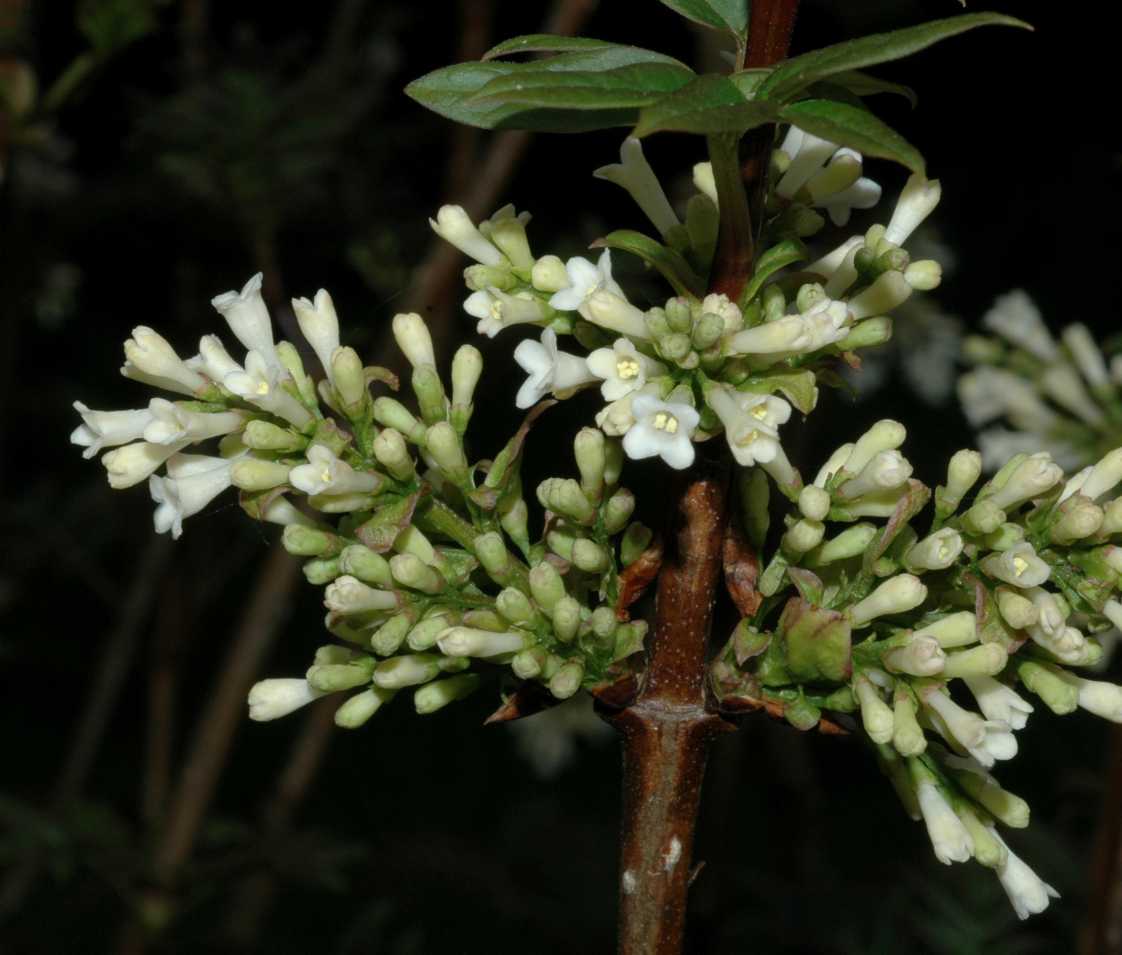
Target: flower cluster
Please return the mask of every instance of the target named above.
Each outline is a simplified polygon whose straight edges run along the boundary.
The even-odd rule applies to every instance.
[[[959,379],[958,394],[965,414],[974,427],[983,428],[978,437],[986,468],[993,471],[1014,453],[1046,449],[1067,468],[1081,466],[1122,442],[1122,353],[1107,359],[1086,326],[1077,322],[1063,327],[1058,342],[1051,334],[1034,301],[1021,289],[1001,295],[983,318],[983,324],[994,336],[970,336],[964,343],[964,357],[975,367]]]
[[[966,449],[951,457],[945,483],[930,494],[900,452],[905,428],[886,419],[831,455],[810,485],[787,488],[795,506],[749,600],[740,604],[745,617],[711,667],[713,688],[728,706],[766,707],[804,730],[819,724],[823,710],[859,713],[861,726],[909,812],[925,822],[937,857],[944,863],[974,859],[995,869],[1020,917],[1045,909],[1053,892],[1006,846],[995,825],[1027,826],[1028,804],[1002,789],[989,770],[1018,753],[1016,734],[1034,709],[1021,686],[1057,715],[1083,710],[1122,723],[1122,687],[1082,677],[1072,669],[1094,665],[1103,654],[1095,634],[1122,622],[1122,546],[1122,495],[1122,448],[1068,479],[1047,453],[1016,454],[967,501],[982,472],[981,454]],[[748,473],[740,487],[744,529],[761,554],[767,539],[767,483]]]
[[[674,469],[688,468],[694,458],[694,443],[724,433],[733,456],[741,466],[759,465],[787,485],[795,473],[779,441],[779,428],[795,409],[807,414],[817,405],[819,372],[839,359],[857,363],[856,351],[889,340],[892,311],[918,290],[936,288],[942,272],[934,260],[913,261],[902,246],[940,200],[939,184],[915,175],[908,180],[887,226],[878,224],[796,271],[791,267],[810,258],[802,242],[826,224],[814,207],[825,208],[836,224],[846,224],[851,208],[870,208],[880,197],[880,186],[863,176],[861,155],[792,127],[774,157],[762,253],[739,301],[702,291],[716,245],[719,200],[710,164],[701,163],[693,170],[698,192],[688,204],[684,223],[678,218],[635,138],[624,141],[620,163],[597,170],[596,175],[624,187],[658,230],[662,243],[633,231],[614,232],[596,244],[604,248],[597,260],[533,255],[527,236],[528,216],[508,206],[477,226],[459,206],[443,206],[431,224],[436,232],[475,261],[463,273],[470,293],[463,309],[478,321],[477,331],[492,337],[511,325],[530,324],[542,327],[540,341],[524,340],[513,355],[528,377],[516,396],[518,407],[528,408],[547,395],[565,398],[582,389],[598,387],[606,404],[595,420],[606,436],[620,437],[630,458],[659,457]],[[612,249],[633,252],[660,271],[677,294],[660,305],[644,309],[632,303],[612,274]],[[559,337],[569,335],[583,352],[562,349]]]
[[[359,727],[400,690],[410,687],[417,712],[430,713],[472,692],[482,679],[477,663],[507,666],[518,679],[540,682],[558,700],[617,676],[620,662],[641,648],[647,625],[617,613],[620,571],[642,553],[652,535],[631,519],[635,497],[619,485],[622,445],[591,428],[575,438],[579,478],[550,478],[537,489],[547,519],[543,540],[532,543],[519,473],[529,421],[491,461],[469,462],[464,440],[483,363],[477,348],[463,345],[452,359],[450,397],[438,372],[431,337],[418,314],[398,314],[392,331],[410,366],[416,411],[389,394],[373,398],[369,385],[379,381],[396,390],[396,378],[381,368],[365,368],[353,349],[340,345],[339,323],[329,294],[292,302],[301,331],[327,374],[317,387],[307,374],[295,346],[275,341],[257,275],[243,289],[212,300],[247,355],[238,363],[215,335],[204,336],[197,356],[185,360],[153,329],[138,327],[125,345],[124,375],[187,399],[152,398],[146,409],[105,412],[75,404],[84,421],[71,436],[88,457],[111,447],[102,457],[112,488],[126,488],[148,480],[157,531],[181,535],[183,523],[231,486],[240,490],[242,507],[254,518],[283,525],[283,544],[290,553],[307,559],[303,569],[310,583],[325,586],[326,626],[333,642],[319,648],[304,678],[261,681],[249,693],[250,717],[261,720],[282,716],[327,693],[349,693],[334,716],[338,726]],[[185,453],[189,446],[218,438],[217,454]]]

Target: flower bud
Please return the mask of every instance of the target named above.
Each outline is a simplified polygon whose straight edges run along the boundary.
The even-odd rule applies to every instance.
[[[446,205],[439,208],[436,220],[429,219],[430,225],[439,236],[465,254],[484,265],[496,266],[506,263],[503,255],[476,227],[462,207],[455,205]]]
[[[884,419],[877,422],[858,439],[844,463],[845,470],[851,475],[857,475],[879,452],[895,450],[902,445],[906,437],[906,429],[899,423],[889,419]]]
[[[373,680],[376,685],[384,689],[394,689],[426,683],[436,677],[441,671],[440,658],[431,654],[413,654],[392,657],[379,663],[373,671]]]
[[[1048,457],[1034,455],[1021,462],[1001,487],[996,488],[986,497],[1005,511],[1012,510],[1026,501],[1046,493],[1063,479],[1063,471]]]
[[[964,545],[961,535],[951,528],[942,528],[911,547],[904,556],[904,564],[911,571],[917,573],[942,570],[952,566],[961,553]]]
[[[600,430],[585,427],[578,432],[574,441],[574,449],[577,466],[581,476],[580,481],[581,488],[589,502],[599,502],[602,493],[604,480],[606,438]]]
[[[830,495],[823,489],[814,485],[808,485],[799,493],[798,504],[799,510],[804,517],[812,521],[823,521],[828,514],[830,506]]]
[[[529,574],[529,582],[533,599],[544,612],[551,614],[558,602],[564,597],[566,592],[564,584],[556,569],[546,560],[532,567]]]
[[[850,500],[867,494],[898,488],[905,484],[912,473],[912,466],[897,450],[878,451],[856,476],[842,483],[837,490],[838,496],[844,500]],[[846,470],[851,470],[848,464]]]
[[[894,718],[893,713],[881,696],[880,692],[864,674],[859,674],[854,678],[853,686],[860,708],[863,726],[870,738],[877,743],[887,743],[892,740],[894,732]]]
[[[905,612],[919,606],[926,599],[927,589],[918,578],[909,574],[900,574],[883,582],[868,597],[848,609],[853,626],[865,626],[877,617]]]
[[[575,598],[565,595],[556,602],[552,610],[552,621],[554,632],[557,638],[563,642],[569,642],[575,637],[579,629],[581,621],[581,607]]]
[[[885,315],[903,304],[912,295],[912,287],[901,272],[888,271],[883,273],[867,288],[846,302],[850,315],[859,321],[868,317]]]
[[[504,617],[514,623],[525,624],[531,623],[537,617],[537,613],[530,600],[522,591],[514,587],[505,587],[495,599],[496,610]]]
[[[899,246],[903,245],[914,231],[935,208],[941,198],[941,186],[938,180],[930,180],[918,173],[913,173],[907,181],[897,203],[890,221],[885,231],[885,239]]]
[[[249,718],[256,721],[266,721],[283,717],[320,697],[323,693],[310,686],[305,679],[266,679],[254,684],[248,693]]]
[[[550,478],[540,484],[537,490],[537,495],[541,505],[549,510],[582,524],[591,524],[596,516],[596,511],[583,492],[579,483],[572,479]]]
[[[985,535],[996,531],[1005,521],[1006,513],[991,500],[983,499],[976,502],[962,517],[962,527],[967,533],[977,535]]]
[[[427,565],[418,557],[411,553],[399,553],[390,558],[389,565],[393,579],[403,586],[429,594],[441,593],[445,587],[445,580],[435,569]]]
[[[640,557],[650,544],[653,537],[651,529],[638,522],[634,522],[627,529],[620,543],[620,555],[623,566],[628,566]]]
[[[629,303],[619,295],[603,289],[597,289],[587,298],[584,306],[586,319],[596,325],[617,332],[633,339],[645,339],[649,337],[646,322],[642,311]]]
[[[476,387],[482,372],[483,364],[482,356],[478,349],[470,345],[463,345],[458,349],[453,357],[451,373],[453,405],[457,407],[467,407],[471,405]]]
[[[356,351],[348,346],[335,349],[331,357],[331,379],[344,411],[353,413],[360,409],[364,400],[367,396],[367,387],[362,362]]]
[[[277,462],[248,457],[237,461],[231,466],[230,476],[232,485],[247,491],[263,491],[286,483],[292,470],[290,466]]]
[[[999,643],[985,643],[967,650],[962,650],[947,656],[942,675],[947,679],[996,675],[1002,671],[1008,662],[1008,653]]]
[[[920,260],[911,263],[904,269],[904,277],[910,287],[915,290],[928,291],[935,289],[942,283],[942,266],[935,260]]]
[[[480,683],[480,676],[470,673],[459,675],[429,683],[414,692],[414,704],[416,712],[421,715],[430,714],[453,702],[464,698],[476,690]]]
[[[537,646],[521,651],[514,656],[511,661],[511,669],[518,678],[525,680],[534,679],[542,673],[548,653],[543,647]]]
[[[610,567],[610,556],[604,548],[592,540],[585,538],[579,538],[574,541],[572,552],[572,561],[579,569],[589,573],[602,573]]]
[[[350,729],[357,729],[363,725],[386,703],[394,696],[394,692],[385,690],[379,687],[371,687],[351,697],[338,708],[334,715],[334,723],[341,728]]]
[[[863,554],[879,532],[875,525],[866,523],[856,524],[821,544],[812,555],[811,563],[815,566],[827,565],[842,560],[846,560]]]
[[[392,593],[371,588],[352,576],[346,575],[338,578],[326,588],[324,602],[327,608],[343,614],[360,613],[396,609],[398,605],[397,597]]]
[[[458,484],[467,479],[468,466],[460,437],[448,422],[438,422],[429,427],[425,434],[424,444],[436,465],[451,482]]]
[[[295,556],[316,557],[332,557],[339,553],[342,546],[341,539],[329,532],[296,524],[285,527],[282,536],[282,544],[287,553]]]
[[[411,480],[415,474],[415,465],[402,434],[393,428],[384,428],[373,441],[373,452],[376,460],[391,476],[400,481]]]
[[[448,404],[441,379],[433,366],[420,366],[414,370],[411,379],[411,384],[418,401],[418,406],[423,420],[429,424],[444,421],[448,415]]]
[[[885,343],[891,340],[894,326],[892,318],[885,316],[877,316],[860,321],[854,325],[846,335],[837,342],[837,347],[841,352],[854,351],[874,347]]]
[[[603,511],[604,530],[611,535],[618,533],[625,527],[634,511],[636,504],[634,494],[626,488],[620,488],[608,500]]]
[[[914,631],[913,637],[932,637],[945,649],[960,647],[975,643],[978,639],[975,613],[968,611],[962,611],[945,616]]]
[[[1062,671],[1057,667],[1028,660],[1019,664],[1017,671],[1018,676],[1025,687],[1035,694],[1057,715],[1063,715],[1073,712],[1078,706],[1078,688],[1065,681],[1061,675]]]
[[[487,532],[477,536],[474,542],[474,552],[486,572],[495,580],[501,583],[507,581],[511,576],[513,561],[500,534],[496,532]]]
[[[391,618],[374,632],[370,638],[370,644],[373,650],[380,656],[389,657],[396,653],[401,646],[413,624],[413,617],[408,614],[399,614]]]
[[[822,522],[804,518],[793,523],[783,536],[781,546],[784,551],[792,555],[801,555],[811,550],[821,543],[824,533],[824,526]]]
[[[889,672],[923,677],[936,675],[942,673],[947,656],[935,638],[914,635],[905,645],[890,649],[883,654],[881,662]]]
[[[573,696],[580,689],[584,674],[583,664],[575,661],[564,663],[549,680],[549,690],[556,699],[567,699]]]
[[[916,707],[910,692],[901,687],[896,690],[894,696],[892,745],[900,755],[907,757],[920,755],[926,750],[927,742],[925,735],[916,718]]]
[[[248,422],[242,434],[243,443],[254,450],[277,452],[301,452],[308,446],[308,439],[296,432],[263,420],[255,420]]]
[[[534,288],[540,291],[554,293],[569,287],[571,283],[563,261],[557,255],[547,255],[538,259],[534,264],[531,271],[531,282]]]
[[[315,688],[324,692],[338,692],[359,687],[369,683],[374,663],[373,657],[345,664],[331,664],[311,667],[307,674],[307,681]]]
[[[948,465],[947,484],[937,490],[937,502],[949,512],[956,510],[963,497],[974,486],[981,474],[982,468],[981,454],[973,450],[964,449],[954,453]]]
[[[449,656],[460,657],[477,657],[488,658],[517,652],[525,648],[527,638],[522,634],[511,631],[499,633],[466,627],[456,626],[445,630],[437,640],[441,652]]]
[[[1122,448],[1117,448],[1107,453],[1095,466],[1081,488],[1081,493],[1093,500],[1114,489],[1122,479]]]
[[[969,796],[1002,823],[1012,828],[1026,828],[1029,822],[1030,810],[1027,802],[1002,788],[992,776],[984,773],[968,771],[952,772],[954,779]]]
[[[427,616],[411,628],[406,635],[405,641],[410,650],[417,652],[426,652],[436,645],[438,639],[449,627],[454,625],[456,621],[451,615],[442,612]],[[389,653],[396,652],[396,646]]]
[[[518,216],[511,215],[491,219],[487,229],[487,237],[510,261],[516,269],[530,269],[534,264],[534,258],[530,249],[523,221]]]
[[[410,441],[417,444],[423,443],[425,439],[426,429],[402,404],[395,399],[383,396],[378,398],[374,401],[374,417],[377,422],[387,428],[392,428],[399,432]]]
[[[1105,517],[1103,509],[1080,493],[1063,502],[1058,509],[1058,518],[1049,530],[1049,538],[1054,543],[1065,547],[1094,535],[1102,528]]]
[[[999,586],[995,591],[998,608],[1002,617],[1009,626],[1016,630],[1022,630],[1037,623],[1040,615],[1036,605],[1029,599],[1009,587]]]

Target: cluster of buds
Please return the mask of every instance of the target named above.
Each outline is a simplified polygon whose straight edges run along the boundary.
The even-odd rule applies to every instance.
[[[1069,469],[1091,461],[1122,441],[1122,353],[1107,358],[1087,327],[1077,322],[1063,327],[1058,342],[1051,334],[1033,300],[1021,289],[1001,295],[982,319],[992,336],[970,336],[964,341],[963,355],[974,367],[959,379],[958,393],[965,414],[972,425],[981,429],[978,439],[987,470],[994,470],[1015,453],[1045,449]]]
[[[1053,891],[1012,853],[994,827],[1028,825],[1028,804],[1002,789],[989,770],[1017,754],[1017,737],[1034,707],[1020,687],[1057,715],[1080,709],[1122,723],[1122,687],[1083,677],[1075,670],[1098,663],[1103,651],[1094,634],[1122,624],[1122,495],[1122,448],[1068,479],[1047,453],[1017,454],[974,493],[982,474],[981,454],[967,449],[953,455],[945,482],[931,495],[900,452],[905,428],[886,419],[830,456],[811,484],[783,488],[794,505],[759,577],[757,595],[712,668],[713,689],[729,707],[765,707],[803,730],[819,725],[823,711],[859,714],[860,726],[910,813],[926,823],[937,857],[945,863],[973,859],[994,868],[1021,918],[1045,908]],[[741,481],[742,524],[758,553],[768,553],[768,484],[750,472]]]
[[[942,272],[934,260],[912,261],[902,246],[940,200],[939,184],[914,175],[909,179],[887,226],[876,225],[798,271],[791,267],[810,258],[800,239],[820,230],[825,221],[810,206],[825,207],[839,225],[848,221],[850,208],[868,208],[880,198],[880,186],[861,176],[861,155],[792,128],[773,164],[767,224],[756,269],[738,302],[719,294],[701,294],[715,249],[719,201],[710,164],[700,163],[693,172],[698,192],[688,203],[684,223],[676,215],[636,139],[623,143],[620,163],[597,170],[596,175],[625,187],[658,231],[663,243],[635,232],[615,232],[595,244],[605,249],[596,260],[533,255],[525,228],[530,218],[508,206],[477,226],[459,206],[444,206],[431,223],[436,232],[475,261],[464,273],[470,293],[463,308],[478,321],[478,332],[492,336],[512,324],[540,325],[540,341],[522,340],[513,354],[528,377],[516,396],[518,406],[526,409],[548,395],[564,399],[585,388],[598,388],[606,404],[595,420],[606,436],[622,437],[625,453],[632,458],[660,457],[673,468],[686,468],[694,461],[694,443],[724,433],[734,458],[744,466],[759,464],[783,484],[794,478],[777,433],[794,408],[806,414],[817,405],[819,371],[839,361],[857,362],[855,353],[891,338],[891,313],[916,291],[936,288]],[[677,294],[663,304],[643,309],[632,303],[612,275],[611,249],[631,250],[660,271]],[[569,334],[582,353],[563,350],[558,341]]]
[[[646,624],[616,619],[619,574],[649,543],[650,532],[631,521],[635,498],[618,483],[623,454],[619,441],[587,428],[575,439],[579,480],[555,478],[541,484],[537,496],[547,510],[544,540],[531,542],[519,471],[527,425],[490,461],[470,462],[464,440],[483,363],[477,348],[463,345],[452,359],[450,393],[439,375],[429,330],[417,314],[397,314],[393,334],[411,367],[414,410],[388,393],[375,398],[369,386],[377,381],[396,391],[397,379],[382,368],[365,368],[354,350],[339,344],[339,322],[328,293],[292,302],[301,331],[327,373],[316,387],[291,343],[275,341],[257,275],[238,293],[227,293],[212,301],[248,354],[240,365],[213,334],[201,339],[198,356],[182,360],[167,341],[150,328],[137,328],[125,346],[124,375],[187,399],[153,398],[146,409],[103,412],[76,405],[84,421],[71,436],[89,457],[101,450],[112,488],[126,488],[147,480],[156,504],[155,529],[179,537],[185,520],[231,486],[240,490],[242,507],[255,519],[281,524],[286,551],[304,559],[308,582],[325,587],[326,627],[334,642],[320,648],[304,678],[264,680],[249,692],[250,717],[261,721],[282,716],[327,693],[347,693],[334,718],[341,727],[359,727],[400,690],[410,688],[417,712],[430,713],[473,692],[483,677],[475,663],[506,666],[518,680],[539,682],[558,700],[617,675],[618,664],[641,648]],[[218,438],[217,454],[184,453],[188,446]]]

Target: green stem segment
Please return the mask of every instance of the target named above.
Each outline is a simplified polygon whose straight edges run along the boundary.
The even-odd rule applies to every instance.
[[[755,249],[752,219],[739,159],[739,137],[729,134],[718,134],[707,137],[707,145],[717,190],[720,215],[718,246],[710,279],[710,290],[727,295],[734,302],[738,300],[742,289],[749,280]]]

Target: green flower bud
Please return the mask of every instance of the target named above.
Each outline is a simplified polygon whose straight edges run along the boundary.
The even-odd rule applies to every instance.
[[[1070,497],[1059,506],[1057,518],[1049,530],[1049,537],[1053,544],[1068,546],[1096,534],[1103,525],[1105,515],[1103,509],[1079,493]]]
[[[982,469],[981,455],[977,451],[965,449],[957,452],[953,455],[948,464],[947,483],[936,490],[936,506],[944,513],[949,514],[954,512],[967,492],[971,489],[980,477]]]
[[[364,658],[345,664],[331,664],[311,667],[306,677],[310,685],[321,692],[336,692],[356,688],[368,683],[375,664],[374,658]]]
[[[664,310],[656,307],[646,311],[644,318],[649,337],[656,342],[673,333],[666,314]]]
[[[429,594],[437,594],[444,590],[446,583],[443,577],[434,569],[426,564],[414,554],[403,553],[392,556],[389,561],[390,570],[394,579],[403,586]]]
[[[392,428],[401,433],[406,439],[415,444],[424,444],[427,429],[396,399],[383,396],[376,399],[373,404],[375,421],[387,428]]]
[[[329,558],[327,559],[318,559],[307,561],[303,566],[303,572],[307,581],[314,586],[321,586],[330,582],[343,573],[338,558]]]
[[[520,219],[512,215],[491,222],[487,236],[506,256],[517,269],[531,269],[535,262],[529,246],[524,225]]]
[[[529,582],[533,598],[540,608],[547,614],[551,614],[557,604],[566,594],[564,583],[557,571],[548,561],[544,561],[531,568],[529,575]]]
[[[526,647],[528,640],[524,634],[515,631],[497,632],[460,626],[455,626],[443,631],[438,640],[438,646],[445,655],[451,657],[473,657],[490,658],[519,652]]]
[[[483,359],[478,349],[470,345],[463,345],[456,351],[452,362],[451,377],[453,394],[451,420],[457,431],[463,433],[471,416],[473,396],[483,368]]]
[[[263,420],[253,420],[248,422],[242,434],[244,444],[254,450],[274,452],[302,452],[308,445],[310,439],[288,428],[283,428]]]
[[[604,528],[607,533],[613,535],[622,530],[627,524],[635,508],[635,496],[630,490],[623,488],[618,490],[609,498],[603,512],[603,518]]]
[[[504,531],[523,553],[527,552],[530,546],[528,528],[528,507],[522,497],[508,499],[506,503],[500,505],[499,512],[500,525]]]
[[[502,616],[513,623],[524,624],[534,621],[538,615],[529,598],[520,590],[514,587],[507,587],[495,598],[495,607]]]
[[[1078,707],[1078,689],[1064,680],[1060,675],[1058,668],[1033,661],[1023,661],[1016,670],[1022,683],[1037,696],[1057,715],[1064,715],[1072,712]]]
[[[254,458],[244,458],[232,464],[230,475],[232,484],[242,490],[249,491],[264,491],[287,483],[291,467],[283,463]]]
[[[945,616],[914,631],[913,637],[932,637],[945,649],[968,645],[978,641],[977,625],[974,612],[963,611]]]
[[[424,442],[434,462],[448,480],[455,484],[462,484],[467,480],[468,466],[460,437],[448,422],[439,422],[429,427],[426,433]]]
[[[585,427],[578,432],[574,441],[575,458],[580,474],[580,486],[589,502],[599,502],[603,491],[604,479],[604,471],[606,463],[605,450],[606,439],[599,429]]]
[[[942,675],[946,679],[996,675],[1002,671],[1008,662],[1008,652],[998,643],[987,643],[972,648],[947,655]]]
[[[916,706],[911,693],[902,687],[895,690],[893,714],[893,732],[892,743],[896,750],[903,756],[907,757],[920,755],[926,750],[927,742],[925,735],[916,718]]]
[[[687,333],[691,330],[693,323],[693,315],[691,305],[687,299],[679,296],[668,300],[665,304],[663,311],[669,330],[678,333]]]
[[[571,283],[563,261],[557,255],[547,255],[538,259],[534,264],[531,271],[531,282],[534,288],[542,292],[554,293],[568,287]]]
[[[952,771],[951,775],[958,784],[971,798],[988,811],[1003,824],[1013,828],[1024,828],[1028,826],[1030,815],[1030,807],[1024,800],[1003,789],[993,777],[966,771]]]
[[[375,438],[373,444],[373,453],[377,461],[391,476],[400,481],[410,481],[415,475],[415,466],[403,436],[394,428],[385,428]]]
[[[808,485],[799,493],[798,502],[799,509],[803,516],[813,522],[819,522],[825,519],[829,511],[830,505],[830,495],[823,489],[815,485]]]
[[[1039,618],[1039,610],[1033,602],[1008,586],[999,586],[996,590],[996,599],[999,611],[1002,617],[1009,626],[1016,630],[1021,630],[1036,623]]]
[[[392,657],[379,663],[373,671],[373,680],[376,685],[384,689],[394,689],[426,683],[441,673],[441,662],[437,656],[430,654],[412,654]]]
[[[501,266],[490,266],[478,264],[466,267],[463,274],[466,286],[474,291],[485,291],[491,288],[496,288],[502,291],[510,291],[518,285],[518,280],[509,267]]]
[[[881,697],[880,691],[862,673],[853,680],[853,688],[860,707],[863,726],[874,743],[889,743],[894,737],[894,714]]]
[[[599,641],[610,646],[618,625],[614,610],[607,606],[600,606],[593,611],[588,620],[590,630],[597,637]]]
[[[627,529],[620,543],[620,555],[623,566],[628,566],[640,557],[650,544],[653,537],[651,529],[638,522],[634,522]]]
[[[290,373],[297,388],[301,395],[306,397],[312,393],[309,387],[310,384],[302,360],[298,351],[291,342],[284,341],[276,342],[275,351],[282,366]]]
[[[493,611],[482,609],[476,609],[463,613],[462,624],[467,627],[501,633],[507,632],[509,625],[505,619]]]
[[[368,397],[367,387],[363,365],[356,351],[348,346],[342,346],[334,351],[331,358],[332,370],[332,381],[342,406],[342,410],[352,415],[361,410]]]
[[[565,595],[558,600],[554,605],[551,613],[553,629],[557,639],[563,642],[568,642],[574,639],[578,632],[581,621],[581,606],[575,598]]]
[[[660,355],[670,361],[679,362],[685,361],[692,351],[692,343],[690,337],[683,333],[672,333],[656,340],[656,349]]]
[[[1020,525],[1006,521],[996,529],[983,536],[982,543],[986,549],[999,552],[1008,550],[1018,543],[1024,540],[1025,535],[1024,528]]]
[[[842,351],[856,351],[861,349],[873,347],[886,343],[891,339],[893,330],[893,319],[887,316],[877,316],[858,322],[835,346]]]
[[[354,729],[361,727],[386,703],[395,695],[394,691],[383,689],[379,687],[372,687],[351,697],[336,710],[334,717],[335,724],[341,728]]]
[[[962,799],[955,799],[953,806],[954,810],[970,835],[973,846],[973,855],[976,861],[987,867],[997,869],[1004,865],[1008,857],[1007,850],[994,837],[991,831],[982,821],[970,803]]]
[[[392,617],[372,634],[370,638],[370,644],[373,650],[380,656],[391,656],[398,651],[412,626],[414,618],[411,614],[402,613]]]
[[[719,314],[711,313],[704,313],[692,329],[691,340],[693,347],[700,351],[704,351],[717,343],[723,335],[725,330],[725,324],[723,319]]]
[[[794,522],[782,538],[781,545],[784,550],[794,558],[813,549],[821,543],[824,533],[824,526],[821,521],[810,520],[805,518]]]
[[[511,662],[511,669],[518,678],[525,680],[534,679],[542,673],[548,652],[539,645],[516,653]]]
[[[578,538],[573,542],[572,553],[572,561],[580,569],[589,573],[602,573],[610,567],[610,556],[605,548],[591,540],[584,538]]]
[[[551,478],[542,482],[537,489],[538,498],[543,507],[560,515],[585,525],[592,524],[596,516],[596,510],[585,495],[577,481],[570,479]]]
[[[997,530],[1004,522],[1006,517],[1005,512],[990,500],[983,499],[975,503],[961,518],[962,527],[967,533],[975,535],[985,535]]]
[[[342,547],[341,539],[329,532],[301,525],[290,525],[283,528],[282,543],[287,552],[295,556],[318,557],[332,557],[338,554]]]
[[[546,532],[546,542],[549,550],[566,561],[573,562],[573,547],[577,537],[576,533],[571,529],[566,527],[560,527]]]
[[[777,283],[765,287],[761,298],[765,321],[775,321],[786,313],[787,303],[784,293]]]
[[[426,617],[410,629],[406,638],[406,643],[410,650],[417,652],[426,652],[436,645],[438,638],[455,623],[453,616],[446,614],[438,614]],[[396,652],[396,647],[391,652]]]
[[[393,581],[388,561],[379,554],[362,545],[349,545],[340,552],[340,567],[342,572],[353,576],[366,583],[384,587],[393,587]]]
[[[423,715],[432,713],[451,703],[464,698],[476,690],[480,684],[480,676],[470,673],[460,675],[429,683],[414,692],[414,705],[417,713]]]
[[[475,538],[474,545],[474,552],[480,563],[490,576],[499,583],[504,583],[509,580],[513,569],[513,560],[505,545],[502,536],[496,532],[486,532]]]
[[[447,417],[448,404],[441,378],[433,367],[421,365],[414,369],[411,381],[413,390],[417,398],[422,419],[428,424],[445,421]]]
[[[549,680],[549,690],[555,698],[563,700],[572,697],[580,689],[584,673],[583,665],[578,662],[573,661],[563,664]]]
[[[614,486],[618,484],[625,458],[621,440],[608,440],[605,446],[605,460],[604,481],[607,486]]]

